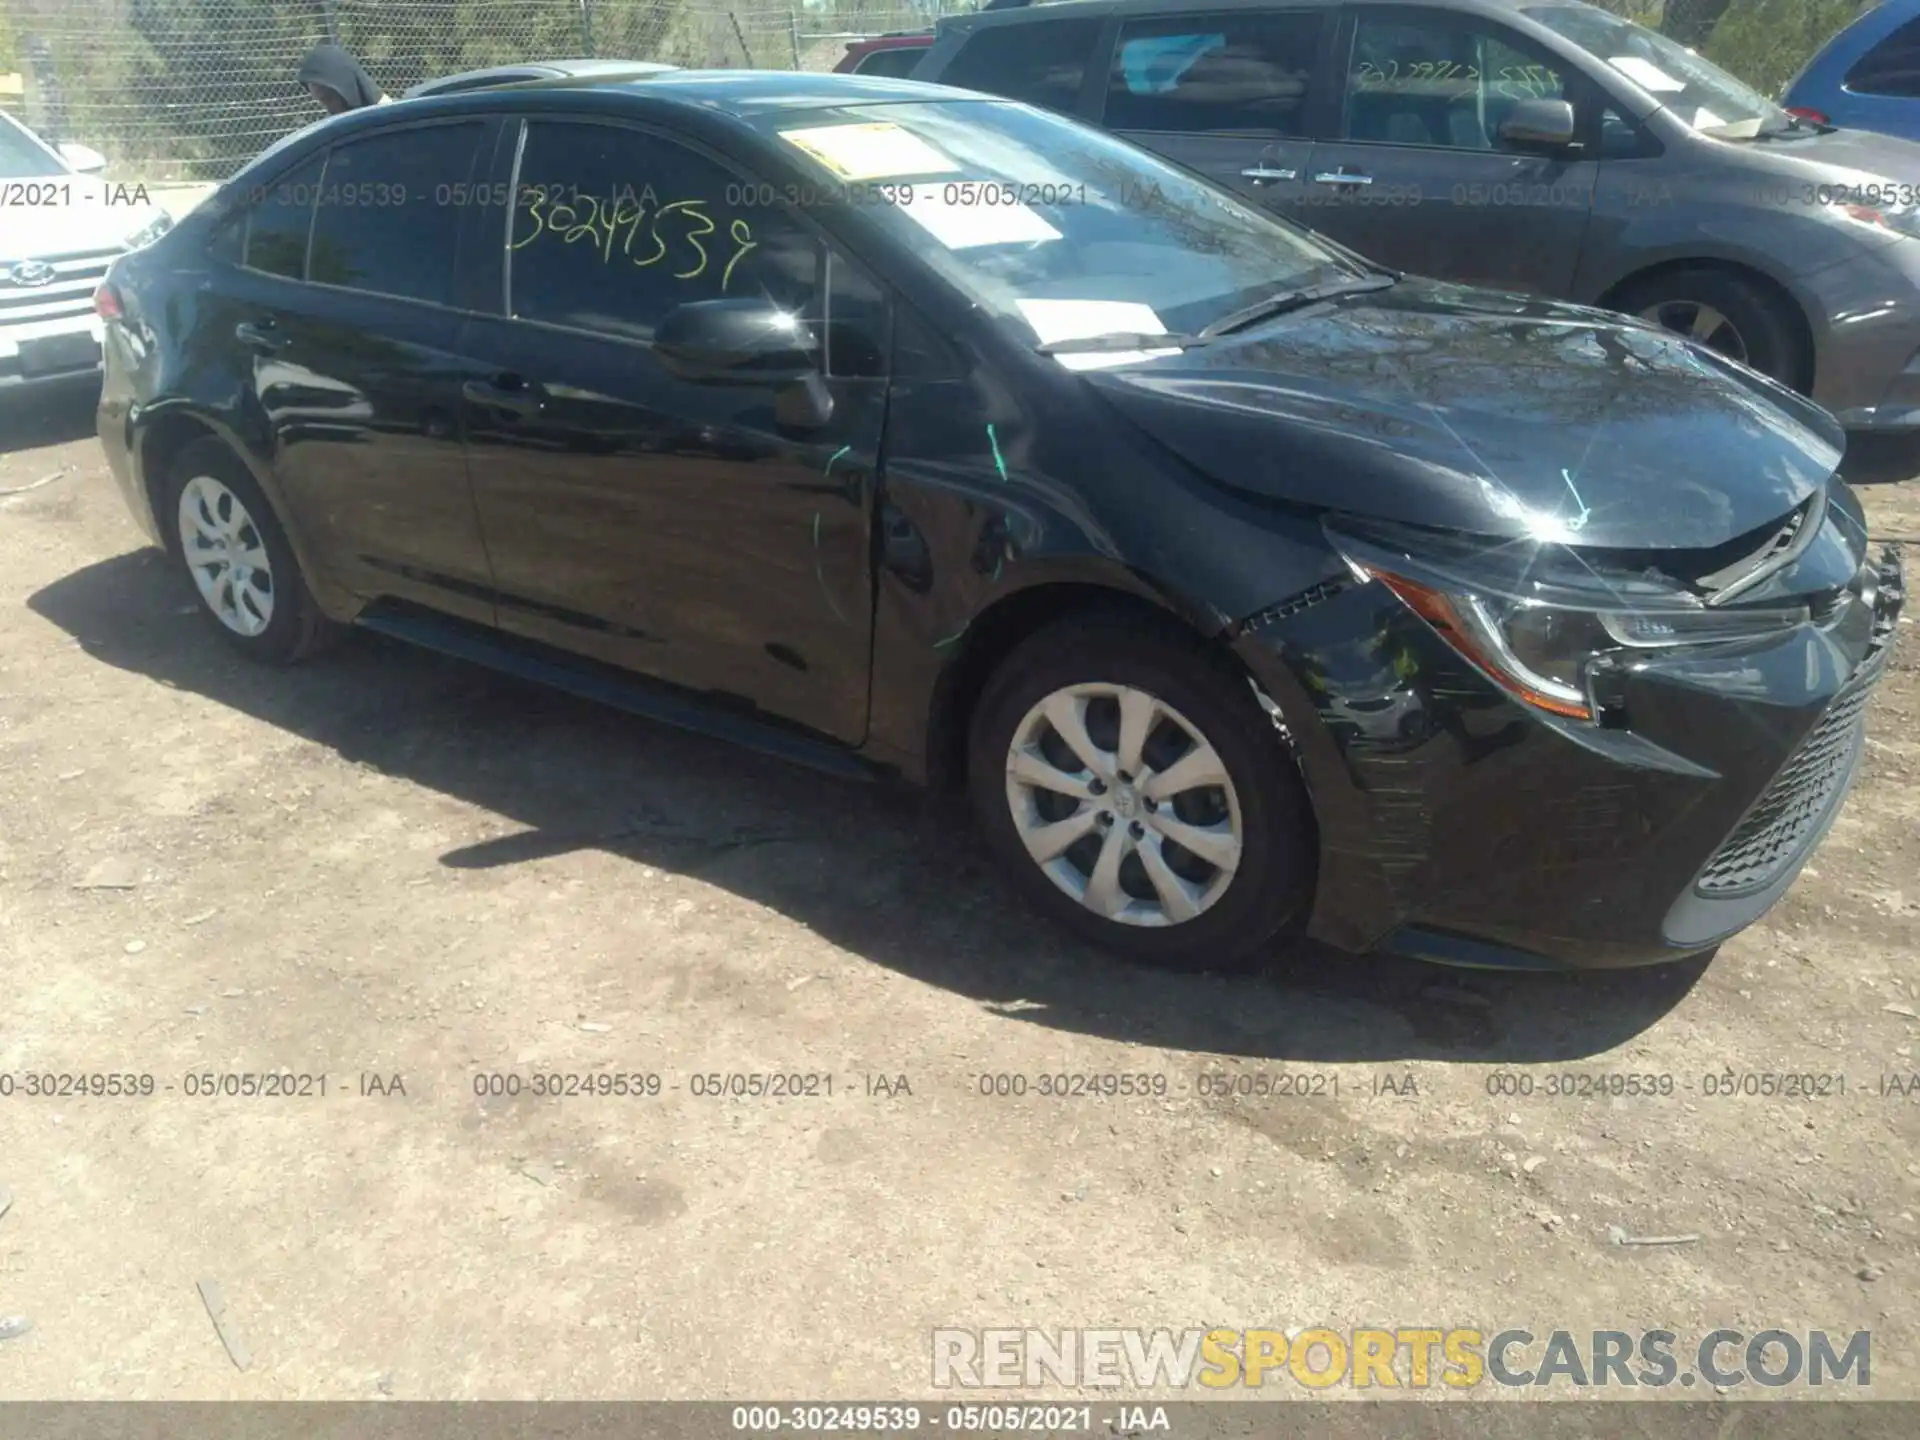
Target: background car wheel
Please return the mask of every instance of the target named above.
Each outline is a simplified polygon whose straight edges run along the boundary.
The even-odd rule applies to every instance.
[[[323,648],[340,630],[318,610],[283,531],[260,489],[239,459],[223,443],[208,438],[183,449],[171,469],[160,523],[171,527],[174,550],[207,615],[230,643],[252,658],[268,664],[291,664]]]
[[[1185,969],[1234,969],[1259,958],[1305,907],[1313,877],[1314,829],[1306,790],[1280,736],[1232,667],[1175,627],[1107,613],[1059,621],[1020,644],[993,674],[974,710],[969,735],[968,787],[973,807],[995,854],[1033,905],[1094,942],[1136,961]]]
[[[1811,383],[1810,368],[1794,319],[1781,301],[1742,277],[1723,270],[1704,268],[1671,272],[1634,285],[1619,296],[1615,307],[1695,340],[1804,394]]]

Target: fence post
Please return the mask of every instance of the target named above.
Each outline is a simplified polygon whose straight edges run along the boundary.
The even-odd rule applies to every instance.
[[[793,68],[797,72],[802,69],[801,53],[799,44],[797,11],[789,7],[789,28],[792,51]]]
[[[322,18],[327,41],[336,45],[340,43],[339,27],[332,0],[321,0]]]
[[[592,58],[596,55],[593,29],[591,0],[579,0],[582,33],[583,55],[587,58]]]

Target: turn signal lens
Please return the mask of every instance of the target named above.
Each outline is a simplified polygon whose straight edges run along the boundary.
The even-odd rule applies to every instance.
[[[1819,125],[1828,126],[1832,123],[1826,114],[1810,107],[1787,107],[1787,113]]]
[[[1585,722],[1595,718],[1584,688],[1584,670],[1595,651],[1581,613],[1449,593],[1373,567],[1365,567],[1461,654],[1507,692],[1540,710]]]
[[[93,297],[93,305],[96,315],[106,321],[120,320],[123,316],[123,311],[117,294],[110,285],[103,283],[96,288]]]

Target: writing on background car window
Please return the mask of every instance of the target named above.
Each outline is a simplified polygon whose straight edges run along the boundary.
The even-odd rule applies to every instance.
[[[1423,61],[1403,65],[1394,59],[1358,62],[1353,71],[1353,90],[1361,92],[1429,90],[1433,94],[1469,91],[1478,87],[1482,77],[1478,66],[1454,61]],[[1508,98],[1557,98],[1562,92],[1561,76],[1545,65],[1521,64],[1500,66],[1492,82],[1492,90]]]
[[[758,246],[747,220],[736,217],[728,218],[724,238],[709,245],[706,239],[721,232],[719,223],[708,211],[710,201],[691,199],[662,201],[648,184],[637,191],[629,184],[607,195],[596,195],[574,187],[523,185],[509,248],[519,252],[544,239],[572,246],[591,242],[591,251],[609,266],[618,260],[642,268],[666,263],[673,278],[692,281],[719,266],[723,292],[739,262]]]

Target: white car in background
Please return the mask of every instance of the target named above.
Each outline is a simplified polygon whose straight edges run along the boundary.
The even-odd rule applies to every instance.
[[[168,211],[150,201],[143,187],[114,184],[100,177],[107,161],[95,151],[80,145],[51,146],[8,115],[0,112],[0,401],[31,387],[88,379],[100,373],[102,323],[94,308],[94,292],[114,259],[159,237],[172,226]]]

